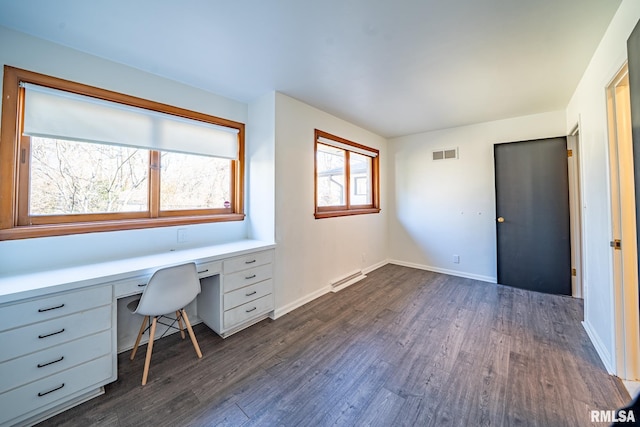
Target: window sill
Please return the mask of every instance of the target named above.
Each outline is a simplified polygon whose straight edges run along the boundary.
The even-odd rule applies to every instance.
[[[221,215],[193,216],[135,219],[129,220],[107,221],[66,224],[19,226],[12,228],[0,230],[0,241],[26,239],[31,238],[70,235],[96,232],[141,229],[183,225],[208,223],[232,221],[241,221],[245,219],[245,214],[223,214]]]
[[[361,209],[356,209],[328,211],[323,211],[315,212],[315,218],[317,219],[337,217],[346,216],[358,215],[369,214],[376,214],[380,212],[380,208],[365,208]]]

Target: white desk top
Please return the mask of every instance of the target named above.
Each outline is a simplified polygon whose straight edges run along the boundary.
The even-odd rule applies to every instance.
[[[239,255],[246,253],[274,248],[275,244],[254,240],[243,240],[222,244],[167,252],[118,260],[24,274],[0,276],[0,304],[6,303],[50,293],[63,291],[105,283],[111,281],[126,279],[153,273],[156,269],[185,262],[207,262]]]

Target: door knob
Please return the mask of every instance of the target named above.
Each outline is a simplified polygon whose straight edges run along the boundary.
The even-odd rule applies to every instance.
[[[502,223],[506,220],[502,217],[498,217],[497,220],[497,222]]]

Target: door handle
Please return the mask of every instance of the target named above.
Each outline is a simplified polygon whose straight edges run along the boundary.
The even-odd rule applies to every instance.
[[[498,223],[502,223],[506,221],[505,220],[503,217],[498,217],[497,220]]]

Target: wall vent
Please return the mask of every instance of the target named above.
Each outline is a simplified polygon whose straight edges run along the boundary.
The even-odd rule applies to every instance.
[[[330,282],[332,292],[336,292],[345,288],[367,277],[361,270],[357,270],[339,279],[336,279]]]
[[[434,150],[432,153],[432,160],[436,160],[457,159],[458,157],[458,148],[452,148],[448,149]]]

